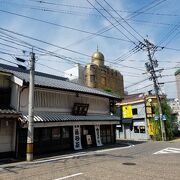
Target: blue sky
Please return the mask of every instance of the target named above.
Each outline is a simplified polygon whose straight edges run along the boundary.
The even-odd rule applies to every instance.
[[[180,4],[179,0],[110,0],[58,0],[46,0],[42,1],[34,0],[0,0],[0,36],[0,47],[1,57],[16,64],[15,57],[22,57],[28,60],[32,45],[37,58],[36,66],[36,70],[62,76],[64,71],[72,67],[78,62],[83,65],[91,61],[91,55],[95,52],[98,44],[99,50],[105,55],[105,64],[120,71],[123,75],[126,89],[129,93],[144,92],[153,89],[152,82],[148,80],[144,63],[148,61],[147,52],[143,50],[134,53],[133,49],[146,38],[154,44],[159,47],[156,52],[154,56],[159,62],[159,68],[165,68],[162,73],[162,78],[159,78],[159,82],[165,82],[161,89],[167,94],[169,98],[176,97],[176,87],[174,73],[179,68],[180,58],[180,11],[179,13]],[[13,32],[28,36],[49,43],[44,43],[20,36]],[[109,26],[111,29],[99,35],[92,35]],[[11,64],[1,59],[0,59],[0,63]],[[37,48],[42,48],[47,51],[39,50]],[[53,55],[48,53],[54,51]],[[135,83],[141,81],[143,83]],[[6,52],[10,55],[5,55]],[[125,23],[122,18],[126,20]],[[162,49],[160,47],[167,47]]]

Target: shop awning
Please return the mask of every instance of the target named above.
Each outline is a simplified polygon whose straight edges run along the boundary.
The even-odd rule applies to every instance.
[[[122,119],[122,123],[125,124],[131,124],[133,120],[134,119]]]
[[[64,114],[56,112],[35,112],[34,115],[34,121],[35,123],[42,122],[57,122],[74,121],[119,121],[120,119],[119,117],[111,115],[98,114],[94,114],[83,116],[79,116],[68,114]],[[26,113],[22,113],[23,121],[28,121],[28,114]]]

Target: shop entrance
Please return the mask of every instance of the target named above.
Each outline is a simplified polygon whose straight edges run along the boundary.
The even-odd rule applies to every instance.
[[[81,126],[81,138],[82,148],[86,148],[96,146],[95,135],[95,133],[94,126]]]

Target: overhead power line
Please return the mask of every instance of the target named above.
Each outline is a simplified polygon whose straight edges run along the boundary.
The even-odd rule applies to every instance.
[[[146,81],[148,80],[148,78],[144,78],[146,79],[141,80],[130,85],[124,88],[126,89],[132,87],[132,86],[136,86],[136,85]]]
[[[19,36],[23,37],[36,41],[41,42],[41,43],[49,45],[57,48],[62,49],[66,51],[67,51],[81,55],[89,57],[92,57],[88,55],[80,52],[65,48],[58,45],[53,44],[39,39],[31,37],[32,36],[23,35],[25,34],[18,33],[14,31],[13,31],[0,27],[0,30],[4,30],[3,31],[18,35]]]
[[[125,19],[125,18],[122,17],[110,4],[105,0],[103,1],[106,2],[107,5],[120,17],[128,26],[129,27],[138,35],[144,40],[144,37],[130,25]],[[96,2],[98,1],[96,0],[95,0]]]
[[[44,23],[58,27],[59,27],[71,30],[76,31],[83,33],[94,35],[99,36],[105,38],[117,40],[128,42],[129,42],[131,41],[120,38],[114,37],[103,35],[99,33],[95,33],[79,29],[72,27],[67,26],[55,23],[47,21],[32,17],[16,13],[8,11],[7,11],[0,9],[0,12],[6,13],[17,16],[24,18],[30,19],[33,20]]]
[[[62,3],[57,3],[45,1],[31,0],[28,1],[35,2],[40,4],[49,5],[53,5],[57,7],[65,7],[79,9],[83,9],[88,10],[88,9],[90,10],[95,8],[91,7],[78,5],[73,4],[75,5]],[[131,11],[125,10],[114,9],[118,12],[121,12],[133,14],[141,13],[142,14],[150,15],[165,16],[171,16],[173,17],[180,16],[179,14],[162,13],[146,12],[142,11],[142,12]],[[103,11],[102,7],[97,9]],[[111,9],[107,9],[108,11],[112,11]],[[21,5],[20,3],[19,5]],[[43,8],[45,8],[44,6]]]
[[[127,21],[128,20],[129,20],[141,14],[143,13],[141,12],[146,12],[156,7],[162,3],[166,1],[166,0],[155,0],[143,6],[135,11],[133,11],[137,14],[131,14],[125,17]],[[109,31],[114,28],[114,26],[118,26],[118,23],[113,24],[115,25],[113,26],[112,24],[109,25],[97,31],[96,33],[101,34],[105,33],[105,32]],[[68,47],[72,45],[73,45],[84,42],[85,41],[89,40],[95,37],[97,35],[90,35],[75,42],[70,44],[71,45],[66,46]]]
[[[125,36],[128,40],[134,44],[136,43],[134,42],[124,33],[116,26],[102,13],[101,14],[101,10],[100,12],[89,0],[86,1],[99,12],[111,25]],[[112,16],[114,20],[122,27],[125,28],[116,20],[118,19],[114,18],[108,11],[105,11],[109,14],[110,14],[111,18]]]

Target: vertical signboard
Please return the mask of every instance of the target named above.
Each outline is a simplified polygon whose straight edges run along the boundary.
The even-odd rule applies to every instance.
[[[74,144],[74,148],[75,150],[79,150],[82,149],[81,142],[81,138],[80,125],[75,125],[73,126],[73,130]]]
[[[100,125],[96,125],[94,126],[95,128],[95,132],[96,142],[97,146],[102,146],[100,134]]]

